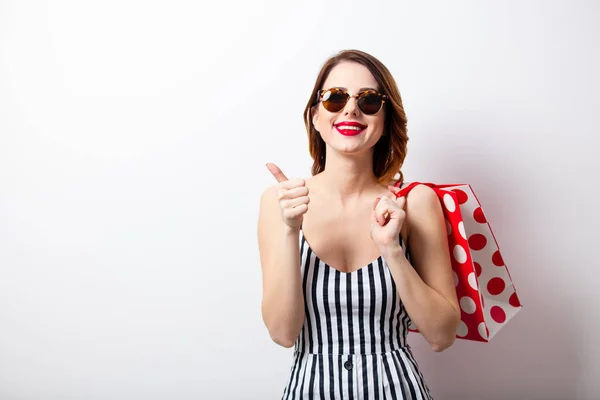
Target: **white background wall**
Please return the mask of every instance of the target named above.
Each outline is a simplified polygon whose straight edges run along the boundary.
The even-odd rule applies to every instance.
[[[0,6],[0,399],[276,399],[281,396],[291,362],[292,351],[272,344],[260,318],[261,283],[256,234],[258,203],[262,190],[274,181],[263,164],[276,161],[288,176],[309,176],[311,166],[301,112],[324,59],[344,48],[360,48],[380,58],[397,78],[409,120],[409,152],[404,169],[407,181],[470,182],[482,202],[525,308],[488,344],[460,341],[443,353],[432,353],[421,336],[411,334],[411,343],[436,399],[600,399],[600,333],[598,231],[600,103],[600,3],[595,1],[383,2],[292,3],[272,1],[202,2],[117,0],[98,2],[1,0]]]

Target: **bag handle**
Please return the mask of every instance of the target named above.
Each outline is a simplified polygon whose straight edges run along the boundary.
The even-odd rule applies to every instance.
[[[396,194],[396,198],[401,197],[406,195],[415,187],[420,184],[428,186],[434,188],[438,186],[433,183],[432,183],[411,182],[409,185],[403,188],[398,192]],[[401,187],[402,183],[398,182],[393,186],[397,187]]]
[[[396,194],[396,198],[404,196],[419,184],[428,186],[437,191],[439,189],[444,189],[450,187],[461,186],[465,184],[438,184],[432,183],[414,182],[410,182],[412,183],[402,189]],[[401,187],[402,182],[398,182],[393,186],[397,187]]]

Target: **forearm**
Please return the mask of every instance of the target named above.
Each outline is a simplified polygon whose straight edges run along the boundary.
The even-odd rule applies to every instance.
[[[263,318],[273,340],[282,346],[291,347],[297,338],[303,325],[305,315],[300,266],[299,231],[282,228],[280,244],[277,251],[275,262],[269,267],[273,269],[269,275],[269,281],[265,283],[265,289],[262,306]]]
[[[396,285],[398,293],[413,323],[428,341],[435,351],[442,351],[453,343],[460,318],[460,310],[456,309],[446,298],[426,284],[406,258],[401,247],[397,246],[383,251],[382,253],[389,266],[390,271]]]

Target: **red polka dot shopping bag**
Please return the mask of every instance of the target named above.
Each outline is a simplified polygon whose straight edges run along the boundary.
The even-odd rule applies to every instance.
[[[466,184],[441,185],[430,183],[413,182],[399,191],[395,196],[399,197],[404,196],[418,184],[423,184],[433,188],[440,200],[446,221],[448,240],[456,290],[461,310],[461,321],[457,330],[456,338],[487,342],[522,308],[507,267],[504,262],[490,225],[487,221],[479,201],[470,185]],[[412,324],[410,331],[417,332]]]

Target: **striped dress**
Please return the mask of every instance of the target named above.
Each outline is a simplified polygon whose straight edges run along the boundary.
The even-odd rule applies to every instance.
[[[349,399],[356,400],[409,399],[413,400],[433,399],[406,341],[410,319],[398,295],[396,287],[386,262],[382,256],[356,271],[345,273],[338,271],[320,260],[310,247],[301,230],[300,237],[302,282],[305,301],[305,322],[295,345],[291,372],[283,394],[283,399]],[[400,239],[405,254],[410,261],[407,249]]]

